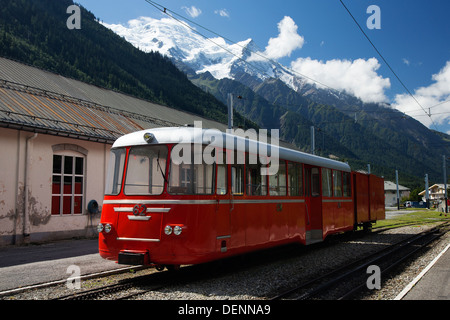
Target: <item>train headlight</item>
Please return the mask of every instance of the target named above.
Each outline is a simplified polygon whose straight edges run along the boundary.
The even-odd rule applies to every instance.
[[[110,224],[106,224],[104,227],[105,232],[108,233],[111,231],[112,227]]]
[[[165,234],[167,235],[171,235],[173,231],[173,228],[171,226],[167,225],[164,229]]]
[[[178,236],[179,235],[182,233],[182,227],[177,225],[177,227],[176,225],[173,229],[173,233]]]
[[[154,142],[152,141],[156,138],[155,137],[152,133],[146,132],[148,133],[145,133],[143,137],[146,142],[149,143]]]
[[[103,224],[99,223],[97,226],[97,230],[100,234],[104,229],[104,228]]]

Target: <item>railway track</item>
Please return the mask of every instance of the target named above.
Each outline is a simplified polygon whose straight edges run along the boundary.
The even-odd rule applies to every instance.
[[[166,270],[161,272],[157,272],[124,280],[118,283],[82,291],[67,295],[57,297],[52,300],[94,300],[98,299],[117,300],[124,300],[131,299],[149,292],[164,289],[174,285],[182,285],[192,281],[194,281],[205,278],[204,265],[187,265],[182,267],[175,271]]]
[[[285,299],[347,299],[366,288],[367,275],[366,270],[369,265],[383,265],[383,274],[394,266],[385,266],[387,257],[397,254],[394,259],[399,263],[437,237],[439,228],[434,228],[430,231],[421,233],[408,238],[382,250],[327,273],[317,278],[308,281],[294,288],[291,288],[276,295],[272,300]],[[149,292],[167,288],[173,284],[181,284],[204,278],[206,274],[199,269],[205,266],[200,265],[183,268],[177,272],[160,272],[153,274],[126,280],[120,283],[56,298],[56,300],[89,300],[106,298],[112,300],[121,300],[132,299]],[[337,241],[347,238],[361,238],[365,233],[361,231],[350,235],[346,234],[335,236]],[[337,288],[343,283],[349,284],[348,278],[360,279],[348,289]],[[403,258],[398,258],[398,253],[412,247],[416,250]],[[417,248],[420,241],[424,243]],[[334,291],[330,296],[329,290]],[[423,241],[429,237],[429,241]],[[383,230],[379,230],[375,234]]]
[[[107,300],[124,300],[138,296],[147,293],[151,291],[162,289],[166,286],[166,284],[158,283],[152,285],[148,284],[138,284],[133,282],[127,283],[121,283],[103,287],[89,290],[74,294],[56,298],[52,300],[91,300],[100,299],[108,296],[112,296],[112,298]],[[131,293],[128,291],[134,291]]]
[[[152,291],[161,289],[180,280],[182,272],[180,274],[167,271],[163,272],[156,272],[151,274],[123,280],[118,283],[82,291],[54,298],[53,300],[89,300],[100,299],[106,297],[113,300],[124,300],[130,298]]]
[[[236,268],[240,270],[251,269],[267,262],[269,256],[271,261],[282,260],[288,257],[303,255],[303,252],[307,253],[309,248],[303,247],[299,253],[298,247],[289,246],[252,255],[245,259],[237,258],[230,261],[224,261],[220,263],[221,267],[216,269],[217,265],[203,265],[184,267],[177,272],[156,272],[120,281],[119,283],[82,291],[78,290],[56,297],[52,295],[52,300],[91,300],[98,299],[119,300],[132,299],[153,291],[160,291],[173,285],[184,285],[197,280],[208,281],[208,278],[214,279],[233,272]],[[383,260],[383,255],[394,255],[394,248],[389,246],[383,250],[347,265],[338,270],[334,270],[314,279],[309,280],[294,287],[288,285],[282,290],[276,288],[268,289],[267,293],[259,296],[266,297],[275,296],[271,299],[350,299],[354,296],[361,296],[360,290],[367,289],[366,284],[368,275],[366,271],[368,265],[379,265],[383,274],[394,267],[389,267],[389,262]],[[394,244],[398,247],[410,247],[411,255],[439,235],[444,225],[433,229],[433,233],[427,237],[423,233]],[[315,250],[319,248],[331,246],[337,243],[356,240],[365,237],[365,233],[362,231],[349,234],[335,235],[327,241],[309,249]],[[408,258],[395,256],[394,260],[400,263]],[[340,289],[342,283],[349,288]],[[350,280],[360,279],[354,283],[350,284]],[[378,233],[383,230],[375,230],[371,233]],[[218,271],[213,275],[211,270]]]
[[[332,299],[336,300],[351,299],[357,295],[361,295],[361,291],[368,290],[367,285],[368,275],[367,271],[369,266],[375,266],[379,268],[381,275],[385,275],[390,271],[400,264],[404,262],[409,258],[448,231],[450,222],[446,222],[427,231],[414,235],[363,258],[357,260],[329,272],[290,288],[282,290],[272,297],[271,300],[292,299],[299,300],[322,299]]]

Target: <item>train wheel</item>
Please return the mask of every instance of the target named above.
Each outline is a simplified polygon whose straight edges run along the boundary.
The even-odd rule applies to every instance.
[[[363,224],[363,229],[365,233],[371,233],[372,231],[372,223],[368,222],[367,222]]]
[[[165,267],[164,265],[156,265],[155,267],[157,271],[163,271]]]
[[[180,269],[180,265],[166,265],[168,271],[173,272],[178,271]]]

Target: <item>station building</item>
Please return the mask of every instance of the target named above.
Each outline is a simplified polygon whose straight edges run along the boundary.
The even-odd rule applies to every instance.
[[[148,128],[183,125],[201,121],[204,128],[226,129],[226,125],[188,113],[82,82],[4,58],[0,59],[0,246],[34,242],[50,241],[78,237],[95,236],[100,216],[110,149],[113,142],[121,135]]]

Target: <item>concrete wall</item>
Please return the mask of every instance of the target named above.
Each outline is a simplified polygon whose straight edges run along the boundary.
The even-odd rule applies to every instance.
[[[396,191],[385,190],[385,206],[388,207],[396,207],[397,205],[397,195]],[[400,200],[405,197],[409,197],[410,193],[409,189],[408,191],[399,191],[400,196]]]
[[[96,235],[96,226],[99,222],[100,214],[92,215],[88,213],[87,206],[90,200],[95,200],[102,206],[105,178],[109,155],[110,145],[63,137],[41,134],[5,128],[0,128],[0,245],[19,244],[24,242],[47,241],[75,237],[91,236]],[[53,154],[78,156],[85,158],[84,188],[84,196],[82,214],[51,215],[53,158]]]

